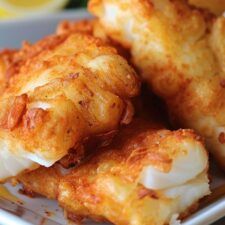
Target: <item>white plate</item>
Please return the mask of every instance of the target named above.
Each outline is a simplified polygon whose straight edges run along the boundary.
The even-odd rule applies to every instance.
[[[76,20],[90,17],[86,10],[80,9],[78,10],[69,10],[58,13],[51,14],[26,18],[22,18],[10,20],[6,20],[0,21],[0,49],[5,48],[16,48],[20,47],[22,42],[25,40],[32,42],[34,42],[40,39],[49,34],[53,33],[58,23],[59,22],[66,19],[71,20]]]
[[[18,192],[19,187],[15,188],[8,186],[8,188],[12,194],[18,197],[24,204],[16,204],[0,198],[0,224],[5,225],[30,225],[34,224],[41,225],[57,225],[68,224],[64,217],[62,209],[58,206],[56,202],[41,197],[33,199],[20,194]],[[46,15],[44,16],[26,19],[20,19],[9,21],[0,21],[0,48],[15,48],[20,47],[22,41],[27,40],[31,42],[34,42],[47,35],[54,32],[55,29],[58,22],[65,19],[74,20],[91,17],[85,10],[73,10],[54,14]],[[225,215],[225,197],[220,197],[220,199],[203,208],[182,223],[184,225],[208,225],[212,223]],[[213,168],[213,178],[212,187],[214,188],[225,184],[225,176],[215,168]],[[97,223],[95,223],[88,221],[85,223],[89,225],[93,225]],[[225,220],[217,224],[220,225],[225,224]]]

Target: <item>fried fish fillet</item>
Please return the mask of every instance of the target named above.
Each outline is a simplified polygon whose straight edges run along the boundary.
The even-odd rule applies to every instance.
[[[124,0],[120,1],[112,0],[91,0],[89,3],[89,9],[94,15],[98,16],[108,35],[112,38],[130,49],[134,64],[138,67],[143,78],[147,81],[154,92],[166,101],[170,112],[173,123],[180,126],[194,129],[205,138],[209,148],[222,167],[225,168],[225,56],[225,17],[216,18],[204,11],[195,9],[189,6],[186,1],[178,0]]]
[[[225,0],[188,0],[189,4],[193,5],[200,8],[207,9],[211,12],[217,15],[221,15],[224,11],[225,13]]]
[[[60,205],[74,218],[83,218],[88,217],[99,221],[103,221],[107,220],[118,225],[157,225],[168,224],[170,220],[178,215],[182,218],[190,214],[197,206],[198,200],[209,193],[209,187],[207,174],[208,164],[208,157],[200,138],[190,130],[186,130],[170,131],[142,119],[136,119],[132,124],[127,127],[122,129],[109,147],[99,149],[93,156],[81,165],[73,169],[66,175],[61,174],[59,178],[57,168],[42,168],[22,175],[16,178],[25,185],[25,189],[39,193],[52,198],[57,198]],[[43,185],[45,183],[50,185]]]
[[[168,224],[172,217],[178,214],[182,217],[189,214],[194,208],[198,200],[209,193],[209,188],[207,174],[208,161],[206,152],[198,137],[193,132],[189,130],[170,131],[147,126],[145,122],[137,120],[129,127],[120,132],[111,146],[103,151],[102,150],[90,160],[67,175],[60,180],[58,192],[58,201],[65,209],[79,217],[89,217],[98,220],[107,220],[115,224],[122,225],[128,224],[133,225],[153,225]],[[195,165],[191,162],[195,159]]]
[[[1,160],[0,173],[0,180],[15,175],[25,169],[33,168],[36,163],[42,165],[49,167],[68,153],[71,148],[75,150],[87,138],[92,135],[103,134],[113,130],[117,130],[121,123],[130,123],[133,113],[132,106],[128,99],[138,94],[139,90],[139,81],[134,70],[128,64],[125,59],[118,55],[115,49],[108,46],[100,40],[88,35],[81,33],[72,33],[74,34],[54,35],[41,41],[41,46],[34,45],[34,49],[35,54],[30,57],[24,57],[23,62],[19,69],[18,73],[11,77],[7,88],[4,92],[0,99],[1,112],[0,113],[0,156]],[[32,51],[32,45],[28,48]]]

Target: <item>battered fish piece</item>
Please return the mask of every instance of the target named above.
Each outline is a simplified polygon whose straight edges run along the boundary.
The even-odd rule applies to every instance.
[[[189,4],[193,5],[200,8],[206,9],[215,14],[216,15],[221,15],[224,11],[225,13],[225,0],[188,0]]]
[[[36,54],[26,58],[20,67],[18,74],[10,78],[9,85],[0,99],[1,110],[0,115],[0,156],[1,160],[0,175],[1,180],[11,176],[14,176],[25,169],[32,169],[39,164],[48,167],[52,165],[64,156],[72,149],[76,150],[89,136],[103,134],[113,130],[117,130],[120,124],[126,124],[131,121],[133,113],[133,109],[129,99],[138,94],[140,84],[135,72],[121,56],[119,56],[114,48],[108,46],[100,40],[88,35],[81,33],[73,33],[75,34],[54,35],[41,41],[41,45],[42,51],[39,51],[38,45],[34,45]]]
[[[207,154],[198,136],[189,130],[179,130],[174,132],[149,125],[148,126],[146,121],[136,120],[132,125],[122,130],[115,139],[110,147],[101,150],[91,159],[71,172],[60,180],[58,191],[58,198],[59,204],[69,212],[69,215],[74,214],[76,218],[88,217],[98,221],[103,221],[107,220],[118,225],[124,225],[128,224],[133,225],[159,225],[168,224],[171,219],[178,215],[182,218],[188,215],[196,209],[198,200],[209,193],[209,188],[207,175],[208,161]],[[192,163],[195,158],[195,164]]]
[[[91,0],[89,3],[89,10],[99,18],[108,35],[112,38],[130,49],[134,64],[138,67],[143,78],[147,81],[154,92],[166,101],[169,109],[173,123],[181,127],[193,128],[205,138],[209,149],[223,168],[225,168],[225,76],[225,17],[216,18],[204,11],[195,9],[189,6],[186,1],[179,0],[124,0],[120,1],[112,0]]]
[[[200,138],[192,130],[186,130],[170,131],[162,128],[162,126],[142,119],[136,119],[128,127],[122,128],[110,146],[98,149],[96,153],[89,159],[79,166],[70,170],[67,175],[61,173],[59,178],[53,171],[56,170],[56,174],[59,174],[57,168],[42,168],[22,175],[16,178],[25,185],[25,190],[32,191],[51,198],[56,198],[61,206],[67,211],[70,218],[82,219],[88,217],[99,221],[103,221],[107,220],[115,224],[120,225],[132,224],[139,225],[159,225],[168,224],[170,220],[176,218],[179,214],[179,218],[184,218],[197,208],[199,199],[210,193],[207,174],[208,166],[208,157]],[[196,161],[193,165],[193,159]]]

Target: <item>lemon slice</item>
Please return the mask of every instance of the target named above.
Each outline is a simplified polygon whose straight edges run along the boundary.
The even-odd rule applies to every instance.
[[[18,17],[22,17],[24,16],[41,14],[56,11],[64,7],[68,2],[68,0],[18,0],[0,0],[0,19],[6,19]]]

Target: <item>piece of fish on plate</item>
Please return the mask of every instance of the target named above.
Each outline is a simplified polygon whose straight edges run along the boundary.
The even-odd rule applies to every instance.
[[[22,182],[28,193],[33,191],[51,198],[57,198],[58,202],[68,213],[69,218],[79,220],[87,217],[99,221],[103,221],[107,220],[115,224],[122,225],[128,224],[133,225],[142,225],[155,224],[160,225],[167,224],[172,220],[180,219],[185,217],[194,211],[197,207],[199,199],[209,194],[209,182],[207,173],[208,169],[208,158],[207,153],[201,140],[193,131],[187,130],[169,131],[154,123],[150,123],[146,120],[140,119],[135,119],[131,124],[121,130],[115,138],[109,147],[100,148],[93,156],[75,168],[70,169],[66,175],[62,170],[58,176],[58,166],[50,168],[43,168],[23,174],[17,177],[18,181]]]
[[[131,51],[132,59],[134,63],[139,70],[143,78],[147,81],[154,92],[166,101],[169,110],[171,121],[180,127],[192,128],[205,138],[209,149],[223,168],[225,168],[225,62],[225,17],[215,17],[203,10],[199,10],[188,5],[186,1],[174,0],[175,1],[163,0],[125,0],[121,1],[113,0],[91,0],[89,3],[89,10],[98,17],[105,30],[110,37],[126,47]]]
[[[140,83],[135,71],[130,67],[125,59],[118,55],[116,49],[110,47],[98,39],[83,33],[75,33],[71,34],[55,35],[46,38],[33,46],[27,46],[30,52],[34,52],[30,57],[28,53],[22,54],[17,72],[11,76],[6,89],[0,98],[0,104],[1,108],[0,117],[0,157],[1,161],[0,172],[0,180],[16,175],[26,169],[34,169],[39,165],[50,166],[67,154],[72,149],[76,150],[88,137],[117,130],[120,124],[126,124],[130,122],[132,118],[133,112],[132,106],[129,99],[138,94]]]

